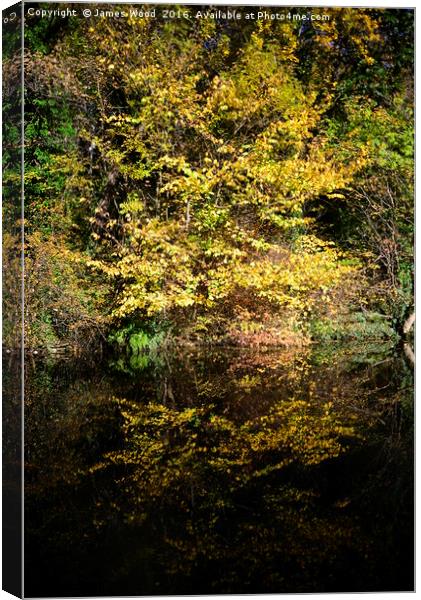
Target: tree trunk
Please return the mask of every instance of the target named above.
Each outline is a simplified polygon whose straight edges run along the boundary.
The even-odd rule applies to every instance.
[[[413,351],[409,343],[405,343],[404,346],[404,350],[405,354],[408,358],[412,364],[415,364],[415,356]]]
[[[410,315],[406,320],[404,323],[403,328],[403,332],[404,334],[408,334],[412,328],[414,324],[415,320],[415,311],[410,314]]]

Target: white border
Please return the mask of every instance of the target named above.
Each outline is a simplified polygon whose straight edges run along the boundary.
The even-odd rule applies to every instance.
[[[355,7],[368,8],[372,7],[389,8],[416,8],[415,0],[406,1],[402,0],[373,0],[365,2],[352,2],[344,0],[326,0],[322,3],[314,0],[295,0],[291,2],[260,0],[253,2],[234,0],[214,0],[210,2],[205,0],[176,1],[172,0],[155,0],[149,4],[183,4],[200,5],[207,4],[227,6],[245,6],[249,5],[260,6],[301,6],[322,8],[327,7]],[[367,599],[380,600],[381,598],[390,599],[395,592],[375,593],[307,594],[277,594],[255,595],[233,595],[229,597],[240,599],[250,598],[258,600],[268,600],[272,598],[290,598],[298,600],[308,600],[308,596],[315,596],[322,599],[343,600],[348,600],[350,595],[360,595]],[[91,2],[84,0],[55,0],[61,3],[78,3],[85,4],[100,3],[109,4],[113,3],[120,4],[145,4],[146,2],[136,0],[128,2],[115,0],[95,0]],[[12,0],[0,0],[0,9],[3,10],[15,4]],[[420,31],[421,13],[418,9],[415,13],[416,21],[416,32]],[[0,589],[0,600],[9,600],[15,597]],[[416,485],[420,480],[420,461],[416,460]],[[416,554],[416,574],[420,572],[420,553],[419,550]],[[419,76],[420,62],[416,60],[415,78],[417,82]],[[416,331],[415,341],[417,347],[421,334],[421,325]],[[419,518],[416,522],[416,538],[418,543],[420,537]],[[416,213],[416,239],[418,242],[419,217]],[[399,597],[414,596],[414,592],[399,593]],[[217,600],[225,596],[219,595],[205,597]],[[152,596],[151,598],[158,600],[171,597]],[[419,243],[416,247],[416,260],[419,253]],[[114,597],[115,600],[123,600],[128,597]],[[0,578],[1,576],[1,545],[0,547]],[[418,173],[418,161],[416,161],[416,176]],[[418,201],[418,189],[415,200]],[[0,71],[0,87],[1,85],[1,69]],[[0,130],[1,128],[1,112],[0,114]],[[418,458],[418,448],[415,456]],[[0,187],[1,185],[1,172],[0,174]],[[1,495],[0,497],[0,510],[1,508]],[[0,284],[1,282],[1,270],[0,272]],[[418,492],[418,484],[415,491]],[[415,592],[416,597],[419,592]],[[420,399],[421,395],[417,394]]]

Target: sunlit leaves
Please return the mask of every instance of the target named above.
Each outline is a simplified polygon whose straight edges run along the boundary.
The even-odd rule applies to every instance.
[[[112,262],[104,253],[104,260],[90,263],[119,282],[120,291],[113,315],[120,318],[141,314],[148,316],[190,307],[215,310],[239,289],[250,290],[258,302],[263,299],[277,306],[311,307],[313,293],[336,285],[349,270],[341,266],[333,249],[319,246],[317,258],[297,255],[299,246],[291,247],[291,241],[306,233],[313,221],[304,214],[305,201],[344,188],[352,179],[355,164],[341,163],[334,159],[327,138],[314,135],[321,118],[314,93],[306,93],[277,45],[265,39],[264,34],[255,32],[239,52],[235,62],[203,85],[202,48],[195,41],[177,42],[177,55],[170,46],[167,53],[174,58],[173,62],[164,59],[164,50],[153,42],[143,50],[152,60],[133,55],[133,69],[124,83],[128,104],[125,112],[105,117],[106,131],[98,147],[127,180],[129,190],[119,208],[123,218],[124,244],[114,249]],[[283,260],[274,263],[270,256],[278,247],[282,248]]]
[[[257,313],[296,310],[298,324],[316,309],[330,311],[340,286],[349,300],[353,278],[362,286],[361,267],[368,262],[365,218],[358,240],[345,255],[346,236],[335,235],[346,218],[329,215],[324,223],[324,208],[345,204],[372,167],[398,171],[404,180],[411,178],[411,127],[403,127],[404,115],[411,120],[408,93],[379,94],[375,72],[387,72],[389,57],[383,43],[389,16],[379,10],[329,9],[330,19],[317,21],[308,27],[269,21],[233,23],[228,28],[219,20],[191,19],[172,20],[128,18],[112,25],[105,19],[81,23],[73,30],[67,28],[47,59],[32,56],[34,73],[45,62],[54,74],[60,61],[67,64],[64,79],[48,84],[53,90],[62,87],[66,96],[87,109],[64,128],[59,135],[78,136],[78,148],[62,149],[63,157],[40,156],[40,166],[27,174],[43,196],[65,197],[68,221],[77,221],[75,242],[89,250],[86,266],[105,276],[110,292],[109,315],[116,326],[129,319],[171,318],[183,328],[186,323],[204,323],[211,313],[217,320],[234,318],[239,296],[247,299],[248,309]],[[74,167],[73,175],[56,182],[58,166],[67,174]],[[38,98],[37,110],[44,111],[51,101]],[[31,136],[39,126],[35,120],[27,124]],[[50,200],[35,206],[47,214]],[[50,169],[44,184],[43,165]],[[363,84],[354,81],[355,68]],[[307,247],[309,238],[315,240],[313,249]],[[324,241],[336,237],[336,246]],[[359,213],[352,206],[347,215]],[[47,135],[43,121],[40,133]]]

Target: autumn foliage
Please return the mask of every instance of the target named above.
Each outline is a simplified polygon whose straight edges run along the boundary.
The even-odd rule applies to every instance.
[[[150,323],[194,339],[254,340],[245,333],[267,326],[275,343],[311,338],[310,323],[316,319],[339,320],[352,313],[380,312],[398,324],[411,306],[412,200],[412,13],[404,10],[330,9],[328,22],[230,21],[203,19],[67,19],[33,22],[27,33],[26,214],[29,269],[38,263],[37,251],[53,266],[58,255],[67,263],[59,285],[86,308],[86,319],[64,319],[65,307],[46,301],[35,307],[37,318],[52,324],[52,309],[61,328],[50,325],[50,338],[65,338],[70,328],[117,330],[134,322],[139,329]],[[34,344],[46,341],[31,325],[28,342]],[[12,57],[7,73],[11,80],[15,75]],[[30,276],[43,279],[42,271]]]

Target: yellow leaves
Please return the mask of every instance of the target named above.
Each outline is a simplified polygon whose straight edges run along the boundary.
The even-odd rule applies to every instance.
[[[288,306],[300,309],[311,307],[318,297],[312,296],[313,292],[324,291],[324,298],[327,302],[326,290],[334,288],[346,274],[356,269],[356,267],[341,265],[337,251],[332,247],[332,243],[319,240],[313,236],[302,236],[297,245],[297,253],[291,253],[279,262],[264,259],[238,265],[232,276],[232,281],[241,288],[253,290],[257,297],[268,300],[280,306]]]
[[[204,114],[210,122],[216,124],[221,120],[227,120],[232,123],[236,131],[249,129],[266,123],[277,113],[283,113],[284,117],[289,118],[294,114],[298,114],[305,103],[305,97],[299,86],[288,73],[281,58],[282,52],[278,46],[264,45],[263,37],[254,33],[250,40],[243,50],[239,60],[229,72],[221,74],[218,78],[214,78]]]
[[[142,227],[129,223],[127,228],[132,240],[132,247],[122,248],[119,253],[119,260],[114,263],[109,263],[98,261],[90,261],[89,266],[102,270],[106,275],[119,279],[122,283],[122,290],[119,297],[119,303],[113,312],[114,316],[119,317],[129,316],[139,310],[150,316],[175,307],[188,307],[204,301],[197,292],[200,279],[193,273],[194,256],[197,249],[194,243],[186,237],[182,227],[174,223],[160,223],[154,219]]]
[[[230,39],[222,34],[212,56],[203,54],[203,43],[197,39],[180,39],[169,32],[158,38],[148,39],[140,24],[136,29],[137,43],[125,39],[123,47],[130,57],[131,68],[121,78],[128,107],[119,113],[112,107],[103,114],[105,133],[95,144],[102,158],[115,169],[127,194],[119,204],[118,241],[109,246],[115,254],[108,261],[88,263],[118,282],[118,304],[112,313],[115,318],[130,317],[137,313],[148,316],[198,308],[204,313],[221,309],[237,294],[248,294],[259,303],[309,312],[321,298],[326,302],[347,271],[340,254],[320,241],[312,248],[302,235],[314,227],[314,222],[305,212],[306,203],[320,197],[341,200],[356,171],[365,164],[370,148],[356,144],[350,132],[345,154],[339,156],[322,127],[325,109],[333,97],[335,84],[326,89],[322,101],[319,89],[303,87],[293,70],[294,53],[299,42],[293,28],[284,28],[273,37],[272,26],[260,25],[242,45],[235,60],[227,62],[222,58],[230,49]],[[318,24],[328,40],[327,52],[338,37],[335,23]],[[100,54],[106,57],[102,70],[118,64],[105,44]],[[200,23],[204,36],[215,37],[215,24]],[[377,35],[366,15],[361,22],[373,41]],[[345,13],[338,12],[352,36],[355,29]],[[287,251],[282,260],[272,260],[269,253]],[[210,76],[206,60],[216,61],[211,70],[219,74]],[[120,37],[117,30],[112,41]]]
[[[344,194],[338,193],[330,193],[326,196],[330,199],[335,199],[342,200],[346,199],[346,196]]]
[[[126,201],[121,203],[119,208],[119,212],[124,215],[129,216],[134,216],[138,217],[142,213],[145,211],[145,201],[136,193],[130,193]]]
[[[247,392],[251,392],[253,388],[261,384],[261,380],[259,376],[255,376],[245,375],[244,377],[238,380],[238,386],[242,389]]]
[[[89,260],[86,265],[122,282],[118,306],[113,313],[115,317],[124,317],[140,311],[150,316],[169,310],[199,306],[209,309],[216,307],[240,290],[253,293],[257,299],[268,301],[280,307],[288,307],[300,310],[309,309],[322,297],[326,304],[329,300],[328,292],[335,288],[344,276],[357,269],[359,265],[341,264],[342,255],[334,248],[333,244],[310,235],[298,237],[293,250],[283,249],[280,254],[278,247],[254,238],[250,238],[240,229],[233,228],[230,222],[226,221],[224,236],[214,232],[205,240],[195,236],[189,236],[182,226],[173,222],[161,223],[156,220],[151,220],[142,226],[128,222],[126,229],[132,245],[120,249],[117,261],[107,263],[96,260]],[[220,217],[224,223],[228,216],[223,212],[212,215],[200,211],[195,215],[202,220],[202,225],[198,225],[198,231],[204,231],[203,224],[208,221],[207,227],[216,228]],[[247,243],[256,253],[252,261],[245,249]],[[122,209],[137,208],[137,199],[132,199],[134,204],[125,203]]]
[[[124,451],[110,452],[105,460],[114,464],[135,465],[135,470],[125,479],[138,487],[143,495],[159,498],[170,489],[175,493],[181,493],[186,483],[194,482],[198,490],[212,474],[228,477],[233,489],[243,486],[250,480],[284,468],[292,464],[314,465],[339,455],[345,449],[340,439],[344,436],[352,437],[355,433],[352,425],[341,422],[332,403],[317,407],[303,400],[282,398],[272,403],[268,409],[242,424],[233,421],[221,414],[215,414],[213,406],[176,408],[156,403],[138,405],[124,401],[119,401],[125,421],[126,444]],[[243,379],[239,381],[241,387],[246,388],[254,382]]]

